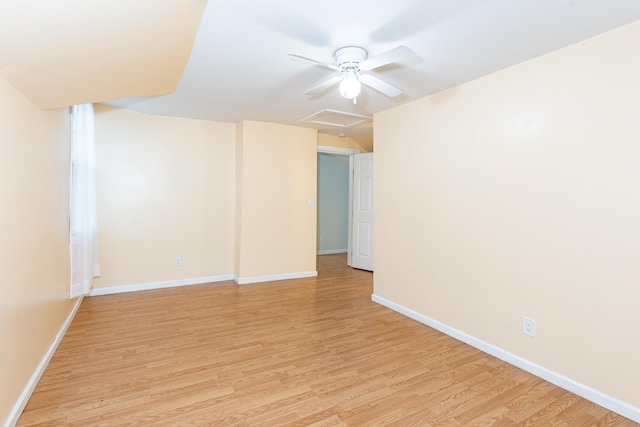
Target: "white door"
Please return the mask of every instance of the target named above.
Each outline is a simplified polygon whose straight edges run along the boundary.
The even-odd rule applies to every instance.
[[[373,230],[373,166],[374,162],[373,153],[366,153],[353,155],[353,184],[352,219],[352,241],[350,262],[351,267],[366,270],[373,271],[373,245],[374,241]]]

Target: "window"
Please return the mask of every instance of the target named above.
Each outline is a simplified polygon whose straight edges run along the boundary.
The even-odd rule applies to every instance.
[[[71,164],[70,213],[70,237],[71,277],[70,298],[89,294],[93,283],[93,278],[99,276],[100,272],[97,229],[96,189],[94,112],[92,104],[72,106]]]

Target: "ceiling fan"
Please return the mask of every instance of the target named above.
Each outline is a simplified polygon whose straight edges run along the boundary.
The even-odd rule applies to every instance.
[[[402,90],[368,73],[362,73],[393,63],[399,62],[414,55],[410,49],[404,46],[400,46],[369,58],[367,52],[364,48],[356,46],[346,46],[336,50],[334,54],[336,65],[329,64],[296,54],[289,55],[339,72],[339,74],[332,77],[309,90],[305,94],[312,95],[317,94],[338,83],[340,94],[347,99],[354,99],[361,92],[361,83],[366,85],[392,98],[402,94]]]

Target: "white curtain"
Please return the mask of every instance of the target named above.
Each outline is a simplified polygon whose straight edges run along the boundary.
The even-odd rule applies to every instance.
[[[89,295],[93,282],[93,278],[100,275],[97,228],[96,189],[95,153],[94,130],[94,112],[92,104],[72,106],[71,175],[70,240],[71,266],[71,281],[70,294],[71,298],[82,295]]]

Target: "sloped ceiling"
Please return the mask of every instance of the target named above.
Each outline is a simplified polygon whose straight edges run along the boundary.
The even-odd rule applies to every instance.
[[[313,127],[325,133],[361,138],[364,143],[372,143],[372,122],[344,129],[316,123],[304,123],[299,120],[326,109],[367,116],[455,86],[583,40],[640,19],[640,0],[404,0],[384,1],[358,0],[213,0],[205,4],[205,0],[0,0],[0,75],[40,107],[47,108],[99,101],[147,113],[228,122],[251,120]],[[286,55],[290,52],[332,64],[335,50],[348,45],[361,46],[371,57],[402,45],[412,50],[414,57],[373,70],[376,76],[405,91],[392,99],[366,86],[355,103],[341,97],[335,86],[312,96],[304,92],[336,74],[333,70]]]
[[[161,95],[174,92],[189,57],[206,5],[206,0],[2,0],[0,18],[0,75],[39,107],[44,109],[137,96]]]

